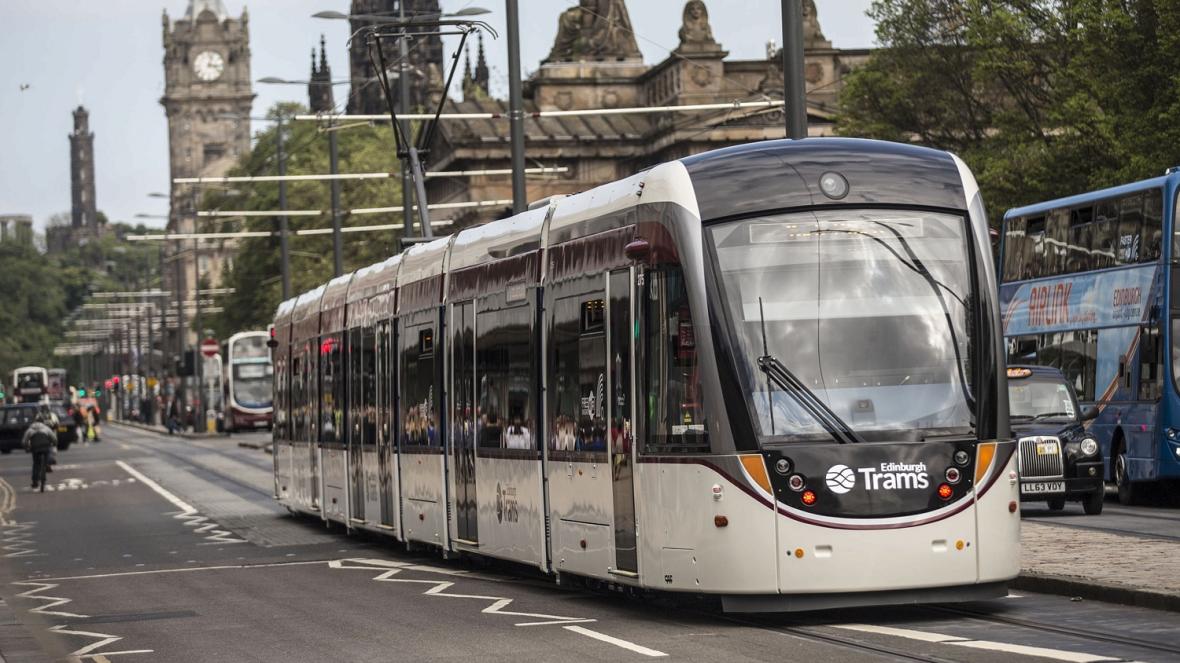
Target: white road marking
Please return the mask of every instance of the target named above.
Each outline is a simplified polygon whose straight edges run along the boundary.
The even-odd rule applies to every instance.
[[[41,556],[45,553],[39,553],[34,546],[32,540],[32,530],[35,522],[20,523],[9,520],[0,525],[3,532],[0,538],[4,552],[4,557],[10,558],[32,556]]]
[[[320,564],[324,564],[324,560],[282,562],[258,564],[226,565],[147,570],[143,571],[132,571],[85,575],[43,578],[42,580],[60,581],[97,579],[128,576],[179,573],[219,570],[248,569]]]
[[[898,637],[926,642],[1045,658],[1073,663],[1096,663],[1106,661],[1120,661],[1124,659],[1085,653],[984,640],[977,640],[956,636],[909,629],[861,624],[844,624],[842,625],[830,625],[834,628]]]
[[[650,657],[664,657],[668,655],[663,652],[645,647],[589,629],[576,625],[574,626],[564,626],[563,628],[586,636],[604,642]]]
[[[183,520],[186,526],[193,527],[195,533],[201,534],[210,533],[205,539],[213,544],[230,543],[246,543],[245,539],[235,538],[232,532],[218,528],[218,523],[210,522],[208,517],[200,514],[198,510],[164,488],[153,480],[123,461],[119,460],[115,462],[127,472],[180,509],[178,513],[172,514],[174,518]]]
[[[109,634],[81,631],[68,630],[65,625],[59,625],[47,629],[54,633],[97,638],[98,640],[71,653],[70,657],[75,660],[90,659],[97,661],[105,659],[112,656],[128,654],[153,653],[154,650],[147,649],[104,652],[94,651],[124,639],[123,637]]]
[[[42,595],[41,592],[51,590],[59,586],[57,583],[52,583],[33,581],[13,582],[17,586],[31,586],[35,588],[15,595],[18,597],[48,602],[28,612],[65,617],[84,618],[89,616],[87,615],[49,609],[65,605],[72,602],[70,598],[55,596]]]

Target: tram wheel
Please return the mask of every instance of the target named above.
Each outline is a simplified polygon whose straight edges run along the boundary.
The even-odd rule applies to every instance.
[[[1099,515],[1103,512],[1105,493],[1104,488],[1099,488],[1087,496],[1083,500],[1083,508],[1086,515]]]
[[[1144,491],[1142,486],[1138,486],[1129,478],[1126,467],[1126,453],[1121,450],[1115,461],[1115,479],[1118,491],[1118,499],[1121,504],[1127,506],[1134,505],[1140,502]]]
[[[1066,500],[1062,497],[1060,498],[1053,498],[1048,500],[1047,503],[1049,510],[1054,511],[1060,511],[1064,510]]]

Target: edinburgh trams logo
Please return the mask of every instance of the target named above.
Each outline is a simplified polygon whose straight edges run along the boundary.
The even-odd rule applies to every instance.
[[[840,494],[844,494],[850,491],[856,485],[856,476],[852,469],[847,466],[841,464],[832,466],[827,472],[825,478],[827,486],[833,493]]]
[[[829,468],[825,476],[826,485],[830,491],[836,494],[846,494],[857,486],[859,476],[865,491],[927,489],[930,484],[927,468],[924,463],[907,463],[883,462],[875,466],[863,467],[854,469],[842,464],[835,465]]]

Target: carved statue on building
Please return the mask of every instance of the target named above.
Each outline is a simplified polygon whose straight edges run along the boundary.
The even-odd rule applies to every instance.
[[[715,40],[709,23],[708,10],[702,0],[689,0],[684,7],[682,18],[682,26],[679,31],[680,44],[675,51],[680,53],[691,52],[714,52],[720,50],[720,46]]]
[[[624,0],[580,0],[579,5],[566,10],[560,15],[558,31],[554,45],[545,63],[589,61],[637,60],[641,57]]]
[[[823,34],[818,20],[817,9],[814,0],[803,0],[802,12],[803,16],[804,48],[831,48],[831,42],[827,41]]]

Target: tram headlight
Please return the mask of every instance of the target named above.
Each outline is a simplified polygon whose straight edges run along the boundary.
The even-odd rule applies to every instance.
[[[796,492],[803,490],[805,483],[804,478],[798,474],[788,477],[788,485],[790,489]]]
[[[1086,438],[1081,441],[1080,448],[1083,455],[1088,456],[1092,456],[1098,454],[1099,446],[1097,441],[1091,438]]]
[[[957,465],[964,466],[968,464],[970,460],[970,454],[963,450],[959,450],[954,453],[953,458],[954,461]]]
[[[1180,443],[1180,429],[1173,428],[1169,427],[1166,431],[1166,436],[1170,441]]]
[[[959,469],[954,467],[951,467],[946,470],[945,476],[948,483],[953,484],[957,484],[961,479],[961,473]]]
[[[829,171],[824,173],[820,176],[819,183],[822,192],[828,197],[832,199],[842,199],[849,193],[849,183],[840,173]]]

